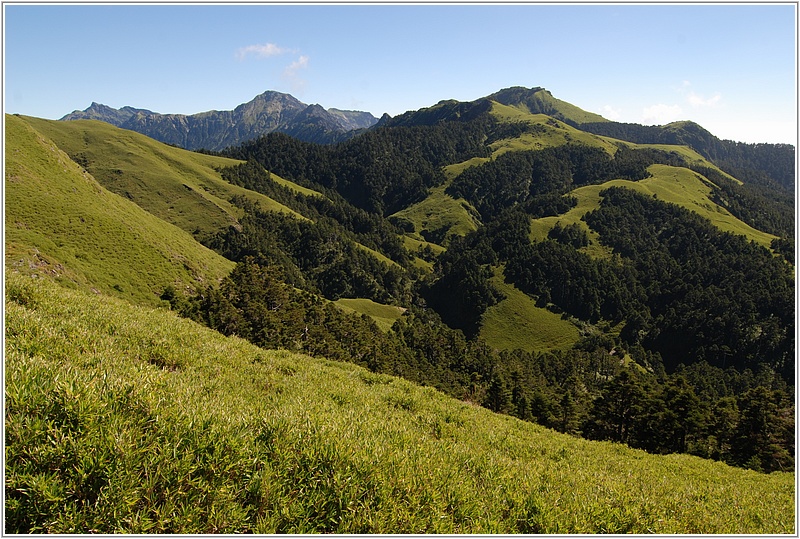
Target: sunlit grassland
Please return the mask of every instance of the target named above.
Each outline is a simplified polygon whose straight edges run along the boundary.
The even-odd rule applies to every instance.
[[[569,103],[556,98],[548,90],[542,90],[537,92],[529,98],[536,102],[538,109],[550,111],[556,115],[556,113],[567,119],[577,123],[598,122],[608,121],[598,114],[589,112]],[[530,110],[527,104],[521,103],[515,106],[507,106],[494,102],[493,105],[498,105],[512,109],[516,109],[524,113],[530,114]]]
[[[574,128],[566,123],[554,119],[544,114],[532,114],[526,110],[497,103],[493,103],[491,113],[498,120],[509,123],[520,122],[535,127],[537,131],[533,133],[525,133],[518,137],[496,141],[490,145],[493,159],[509,151],[528,151],[560,146],[569,143],[578,143],[603,149],[611,155],[615,154],[617,146],[608,138],[591,134]]]
[[[506,297],[498,303],[488,308],[481,321],[480,335],[490,347],[500,350],[522,349],[530,352],[569,348],[580,338],[578,327],[556,314],[536,305],[534,300],[511,284],[504,281],[502,269],[498,268],[490,283]]]
[[[228,201],[233,195],[240,195],[260,204],[263,209],[283,212],[298,216],[299,214],[266,196],[231,184],[222,179],[217,169],[236,164],[240,161],[192,152],[161,143],[143,135],[98,121],[82,120],[61,122],[28,117],[22,118],[76,160],[84,162],[87,169],[105,188],[130,199],[149,212],[189,232],[203,236],[223,230],[235,222],[242,212]]]
[[[432,251],[436,254],[440,254],[446,250],[445,248],[437,244],[413,238],[406,235],[401,236],[404,243],[404,247],[408,250],[413,253],[417,251],[422,248],[430,247]]]
[[[334,302],[334,303],[346,312],[354,312],[369,316],[384,332],[389,331],[395,321],[401,317],[406,309],[397,306],[381,304],[368,299],[361,298],[351,299],[342,298]]]
[[[447,187],[452,180],[462,173],[465,169],[488,162],[491,158],[481,157],[475,157],[465,161],[445,166],[442,170],[448,182],[445,188]]]
[[[607,120],[598,114],[586,111],[572,104],[554,97],[549,91],[544,90],[536,93],[533,98],[557,111],[566,118],[577,123],[602,122]]]
[[[393,214],[394,218],[412,223],[414,227],[414,232],[409,234],[412,238],[423,240],[437,235],[443,237],[439,241],[446,244],[449,237],[453,235],[464,235],[477,229],[480,223],[477,211],[467,202],[462,199],[456,199],[445,193],[446,185],[432,188],[427,198]]]
[[[233,264],[195,241],[190,234],[148,213],[132,202],[105,189],[64,153],[22,119],[6,115],[5,204],[5,258],[6,266],[57,277],[64,283],[126,298],[135,302],[155,304],[165,285],[172,284],[177,288],[206,286],[228,273]]]
[[[549,231],[558,221],[563,225],[577,223],[586,230],[593,245],[589,248],[593,255],[603,257],[602,247],[598,244],[599,238],[581,219],[586,213],[599,207],[601,197],[599,193],[612,186],[625,187],[666,202],[673,203],[695,212],[707,219],[720,230],[741,235],[768,248],[775,236],[758,230],[748,225],[714,202],[710,198],[713,184],[703,176],[686,168],[655,164],[648,167],[651,177],[639,181],[613,180],[597,185],[582,186],[569,193],[578,199],[578,205],[561,215],[531,220],[531,239],[537,241],[546,238]]]
[[[306,187],[300,185],[289,180],[287,180],[273,173],[270,173],[271,179],[277,183],[294,191],[297,193],[307,196],[312,196],[324,198],[328,198],[324,194]]]
[[[358,242],[354,242],[355,246],[359,249],[371,255],[381,262],[385,264],[390,266],[394,266],[402,269],[402,267],[396,262],[378,251],[377,251]]]
[[[462,201],[457,201],[446,195],[445,190],[452,180],[467,168],[483,164],[509,151],[531,151],[575,143],[601,148],[611,155],[615,154],[620,143],[633,148],[654,148],[680,155],[688,164],[712,168],[734,181],[742,183],[725,173],[695,151],[685,146],[650,144],[635,144],[585,132],[543,114],[532,114],[524,107],[512,107],[493,102],[491,113],[499,121],[509,123],[524,123],[535,128],[535,132],[524,133],[517,137],[499,140],[491,144],[492,158],[477,157],[444,167],[443,171],[447,180],[445,184],[431,190],[431,194],[423,201],[398,212],[394,215],[414,224],[416,238],[421,231],[447,230],[453,233],[462,235],[473,229],[471,222],[478,223],[477,218]],[[695,186],[689,188],[701,197],[698,201],[691,199],[691,193],[679,193],[672,184],[678,174],[687,177],[695,174],[687,169],[677,169],[663,165],[653,165],[650,170],[654,177],[637,184],[640,190],[645,187],[666,200],[680,204],[709,218],[723,230],[744,234],[767,246],[771,238],[736,219],[725,210],[712,203],[708,197],[710,190],[706,184],[700,190]],[[532,237],[538,239],[545,237],[554,224],[561,219],[565,225],[578,220],[588,208],[592,209],[597,206],[593,203],[579,207],[564,216],[543,218],[532,224]],[[611,254],[595,242],[585,250],[594,256],[606,257]],[[615,180],[602,185],[609,186],[623,180]],[[597,236],[586,228],[592,239],[597,240]],[[674,170],[684,170],[680,174]],[[682,184],[683,191],[688,188]],[[585,119],[581,121],[599,121]]]
[[[230,533],[240,532],[441,533],[795,533],[794,474],[762,474],[684,455],[654,456],[616,444],[585,441],[452,399],[436,391],[348,364],[323,361],[283,351],[264,351],[236,337],[227,338],[166,311],[132,306],[119,300],[63,289],[48,281],[6,273],[6,461],[5,532]]]
[[[414,266],[425,271],[430,272],[433,268],[433,263],[417,256],[416,253],[422,248],[429,247],[436,255],[440,254],[446,250],[445,248],[437,244],[413,238],[404,234],[401,237],[404,247],[414,256],[413,261]]]
[[[738,184],[743,184],[740,180],[723,171],[711,162],[694,150],[684,145],[650,144],[643,144],[625,143],[633,148],[652,148],[668,152],[675,153],[680,156],[691,166],[693,165],[712,169],[716,171],[726,178]]]

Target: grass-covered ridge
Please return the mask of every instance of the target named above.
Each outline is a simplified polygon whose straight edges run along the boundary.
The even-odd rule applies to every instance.
[[[154,532],[177,533],[291,532],[598,533],[795,533],[794,474],[761,474],[683,455],[654,456],[616,444],[588,442],[445,397],[436,391],[350,365],[320,361],[280,351],[265,351],[236,338],[227,338],[163,310],[149,310],[110,298],[64,289],[48,281],[6,273],[6,532]]]
[[[595,256],[603,256],[603,249],[597,245],[596,236],[581,219],[586,213],[599,207],[601,191],[613,186],[628,188],[686,208],[708,219],[720,230],[744,236],[768,248],[775,236],[755,229],[734,216],[727,210],[710,199],[712,183],[705,177],[686,168],[655,164],[648,167],[651,177],[636,182],[627,180],[612,180],[603,184],[583,186],[573,190],[569,194],[577,199],[577,205],[566,213],[558,216],[545,217],[532,220],[532,240],[543,240],[557,222],[566,225],[576,223],[583,227],[594,241],[588,250]]]
[[[66,284],[92,289],[140,303],[154,304],[165,286],[172,285],[179,289],[203,287],[227,274],[234,264],[201,245],[188,233],[148,213],[132,202],[107,190],[48,139],[22,118],[6,115],[5,261],[7,266],[54,276]]]
[[[130,199],[152,214],[201,238],[225,229],[236,223],[241,211],[229,202],[232,196],[239,195],[259,204],[266,210],[280,211],[296,215],[293,211],[268,197],[229,183],[222,179],[218,170],[241,162],[235,160],[192,152],[161,143],[138,133],[118,128],[103,122],[87,120],[63,122],[24,117],[25,121],[54,142],[74,160],[80,164],[108,189]]]
[[[391,218],[409,230],[409,234],[413,239],[426,241],[439,245],[446,245],[450,237],[454,235],[464,235],[478,229],[480,222],[477,213],[471,205],[463,199],[456,199],[445,193],[446,185],[432,188],[427,198],[393,214]]]
[[[522,124],[527,125],[530,131],[516,137],[498,140],[490,145],[494,159],[507,151],[539,150],[545,148],[558,146],[569,143],[577,143],[602,148],[612,156],[617,149],[612,139],[591,134],[575,128],[546,114],[533,114],[527,109],[505,105],[494,102],[490,114],[501,123]]]
[[[339,307],[346,312],[353,312],[368,316],[373,319],[380,329],[384,331],[388,331],[397,319],[400,318],[406,309],[397,306],[381,304],[368,299],[357,299],[343,298],[333,302]]]

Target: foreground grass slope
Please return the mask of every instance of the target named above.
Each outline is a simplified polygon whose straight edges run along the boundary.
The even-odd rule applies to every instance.
[[[793,533],[795,523],[794,474],[765,475],[683,455],[654,456],[618,445],[581,440],[445,397],[436,391],[350,365],[321,361],[281,351],[265,351],[236,338],[227,338],[166,311],[136,307],[116,299],[64,289],[47,280],[6,273],[6,532],[173,532],[177,533],[246,532],[472,532]]]
[[[156,304],[164,287],[170,284],[178,288],[205,286],[227,274],[234,265],[200,244],[188,233],[148,213],[132,202],[105,189],[52,142],[21,118],[6,115],[5,204],[5,253],[7,266],[57,277],[64,283],[122,297],[135,302]]]

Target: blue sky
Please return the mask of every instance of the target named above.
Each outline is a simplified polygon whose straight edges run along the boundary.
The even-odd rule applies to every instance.
[[[651,125],[686,119],[696,121],[719,137],[747,142],[797,142],[796,4],[625,5],[516,4],[512,5],[207,5],[21,5],[5,3],[4,8],[4,111],[55,119],[94,101],[118,108],[127,105],[165,113],[189,114],[211,110],[229,110],[269,89],[289,93],[306,103],[395,115],[435,104],[442,99],[474,100],[509,86],[545,87],[558,98],[613,120]]]

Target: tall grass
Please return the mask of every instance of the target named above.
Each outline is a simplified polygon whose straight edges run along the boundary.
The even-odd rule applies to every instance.
[[[588,442],[448,398],[437,391],[347,364],[320,361],[287,352],[262,350],[237,338],[227,338],[166,311],[136,307],[116,299],[64,289],[49,281],[6,273],[6,532],[96,532],[233,533],[237,532],[444,533],[618,533],[793,533],[795,529],[794,474],[761,474],[683,455],[654,456],[616,444]]]

